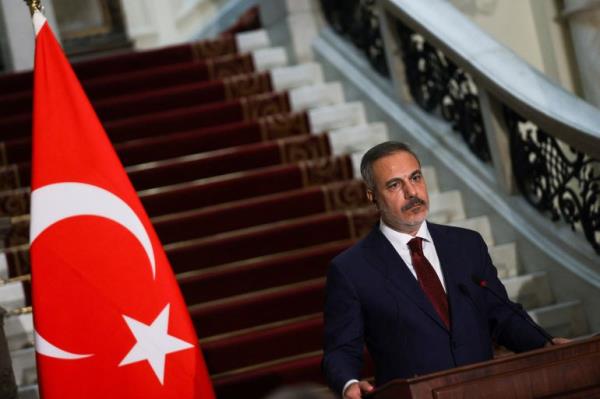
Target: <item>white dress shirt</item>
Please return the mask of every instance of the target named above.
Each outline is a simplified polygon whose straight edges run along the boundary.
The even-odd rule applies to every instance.
[[[402,259],[415,278],[418,279],[412,263],[408,242],[415,237],[423,238],[422,245],[424,255],[430,263],[435,271],[445,292],[446,291],[445,284],[440,262],[432,239],[428,230],[427,223],[424,221],[415,236],[394,230],[388,226],[381,219],[380,224],[380,231],[392,245],[398,254]],[[348,387],[353,383],[358,382],[355,378],[345,384],[342,391],[342,397]],[[399,263],[398,267],[402,267]]]
[[[398,254],[402,259],[415,278],[418,278],[413,266],[408,243],[414,237],[419,237],[423,239],[422,246],[424,255],[430,263],[435,271],[443,287],[444,291],[446,291],[445,284],[440,262],[432,239],[428,230],[427,224],[425,221],[414,236],[394,230],[380,221],[380,230],[392,245]]]

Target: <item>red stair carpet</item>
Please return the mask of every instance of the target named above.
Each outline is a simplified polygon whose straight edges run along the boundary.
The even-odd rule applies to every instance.
[[[328,132],[310,132],[308,112],[292,112],[287,92],[274,92],[269,73],[256,73],[251,56],[237,53],[235,41],[231,37],[88,61],[74,65],[165,247],[193,319],[219,399],[260,398],[281,385],[305,382],[324,383],[320,369],[324,278],[329,260],[366,233],[378,217],[364,195],[364,186],[354,175],[351,156],[333,153]],[[0,77],[0,139],[0,215],[11,217],[11,228],[5,239],[5,254],[11,277],[29,274],[28,257],[31,75],[27,73]]]

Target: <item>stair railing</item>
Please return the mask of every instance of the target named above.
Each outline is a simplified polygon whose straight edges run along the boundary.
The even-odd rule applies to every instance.
[[[440,114],[460,133],[469,149],[483,162],[492,162],[497,184],[506,194],[520,193],[530,204],[556,221],[561,219],[575,230],[581,230],[596,252],[600,254],[600,110],[564,90],[484,32],[447,1],[441,0],[416,1],[408,0],[321,0],[322,10],[328,23],[339,33],[346,36],[363,51],[377,72],[390,77],[401,100],[415,102],[426,111]]]

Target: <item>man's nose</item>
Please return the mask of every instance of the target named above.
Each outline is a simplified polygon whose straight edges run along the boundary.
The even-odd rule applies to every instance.
[[[403,187],[405,198],[410,198],[416,196],[416,191],[415,186],[411,183],[413,182],[407,182]]]

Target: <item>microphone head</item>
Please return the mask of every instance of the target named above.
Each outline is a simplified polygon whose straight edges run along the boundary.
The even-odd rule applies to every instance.
[[[471,277],[473,282],[477,285],[483,288],[487,287],[487,281],[474,274]]]

